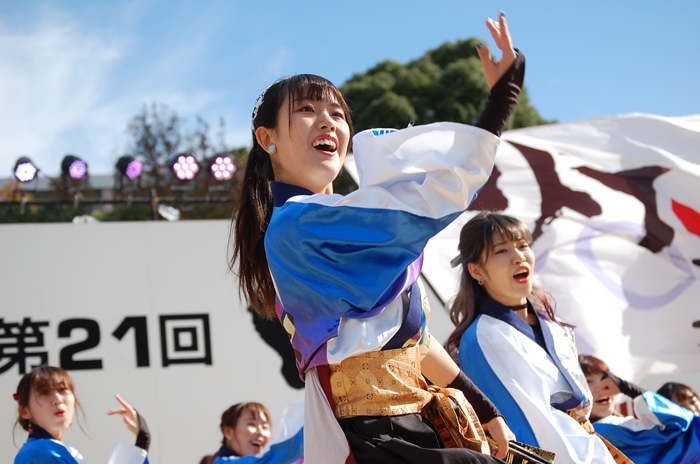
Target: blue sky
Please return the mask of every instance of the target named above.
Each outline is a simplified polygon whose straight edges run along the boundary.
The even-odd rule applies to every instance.
[[[67,152],[84,157],[93,173],[111,173],[116,159],[128,151],[127,121],[149,102],[165,103],[192,125],[198,114],[211,123],[213,136],[220,116],[226,119],[228,145],[250,145],[249,118],[257,95],[277,77],[295,73],[317,73],[338,84],[388,58],[403,64],[446,42],[473,37],[491,39],[483,22],[487,16],[495,17],[501,9],[506,13],[516,45],[528,56],[526,82],[532,103],[544,117],[564,122],[632,112],[677,116],[700,113],[700,2],[629,0],[575,2],[570,0],[437,1],[355,1],[351,2],[259,1],[24,1],[0,0],[0,177],[10,176],[16,158],[27,154],[48,175],[58,175],[60,161]]]

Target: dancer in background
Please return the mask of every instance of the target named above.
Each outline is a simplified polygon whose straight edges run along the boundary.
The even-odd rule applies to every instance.
[[[591,421],[597,433],[604,437],[637,464],[693,464],[700,461],[700,417],[695,417],[692,412],[677,405],[660,395],[643,389],[614,375],[604,361],[589,355],[580,355],[579,360],[593,395],[593,406],[591,416]],[[615,412],[616,401],[615,395],[622,393],[634,399],[634,416],[624,417]]]
[[[448,348],[459,361],[459,365],[486,395],[493,400],[520,442],[540,447],[556,453],[556,463],[597,464],[616,462],[604,441],[594,434],[588,420],[591,408],[591,395],[579,364],[572,329],[555,318],[553,301],[532,282],[536,259],[531,248],[532,238],[527,226],[518,219],[502,214],[481,212],[465,224],[460,235],[459,254],[452,262],[453,267],[460,266],[462,272],[459,291],[450,310],[451,318],[456,327],[448,342]]]
[[[656,392],[660,395],[693,412],[695,416],[700,416],[700,399],[694,389],[689,386],[675,382],[667,382]]]
[[[492,95],[475,127],[452,123],[439,123],[397,130],[381,129],[364,131],[353,138],[353,150],[361,177],[359,189],[345,196],[333,194],[333,182],[342,167],[353,133],[349,110],[339,90],[327,80],[313,75],[298,75],[276,81],[258,98],[252,118],[253,141],[233,218],[234,252],[230,268],[238,272],[242,289],[262,317],[278,317],[289,334],[300,372],[306,381],[305,460],[312,463],[364,462],[492,463],[480,424],[474,422],[467,430],[472,443],[458,432],[441,434],[426,416],[437,414],[438,408],[422,376],[441,387],[451,386],[463,391],[486,429],[498,443],[498,457],[504,457],[513,436],[496,408],[459,369],[428,331],[429,307],[419,280],[423,250],[427,241],[463,212],[489,177],[500,135],[515,105],[524,75],[524,57],[513,49],[504,15],[497,22],[489,20],[487,25],[504,57],[493,62],[484,44],[477,46]],[[465,448],[469,443],[479,451]]]
[[[76,407],[80,410],[80,404],[75,395],[74,384],[70,376],[61,368],[41,365],[22,377],[14,397],[18,404],[18,416],[17,423],[25,430],[29,432],[29,437],[15,458],[14,464],[56,463],[73,464],[87,464],[78,451],[63,443],[64,432],[72,425]],[[150,442],[150,436],[145,420],[127,403],[117,395],[116,399],[121,403],[122,407],[108,412],[109,415],[121,415],[129,430],[136,435],[136,442],[133,446],[120,442],[112,453],[110,463],[129,464],[140,464],[148,462],[147,453]]]
[[[235,460],[238,464],[290,464],[303,462],[303,405],[299,402],[293,403],[285,409],[281,422],[274,437],[272,437],[270,415],[264,405],[254,402],[234,404],[222,414],[220,427],[223,435],[222,445],[218,452],[203,463],[224,464]]]

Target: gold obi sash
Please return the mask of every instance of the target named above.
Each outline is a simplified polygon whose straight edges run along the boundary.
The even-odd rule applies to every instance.
[[[419,347],[412,347],[367,353],[343,360],[339,365],[329,365],[330,381],[333,413],[337,419],[361,416],[392,416],[413,413],[421,413],[433,423],[446,447],[464,447],[490,455],[490,448],[480,423],[472,407],[466,400],[462,392],[456,389],[428,386],[421,373]],[[459,412],[458,416],[450,399],[457,407]]]

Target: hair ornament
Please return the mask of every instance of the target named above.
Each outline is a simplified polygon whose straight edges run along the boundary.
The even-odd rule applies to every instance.
[[[461,255],[462,254],[458,255],[450,261],[450,264],[452,268],[458,267],[460,265]]]
[[[286,76],[279,79],[274,82],[263,91],[259,96],[257,100],[252,114],[251,123],[251,130],[255,133],[255,120],[257,116],[259,110],[264,100],[265,94],[269,88],[276,84],[286,80],[293,76]]]
[[[19,397],[17,393],[13,393],[13,399],[18,402],[19,402]]]
[[[253,113],[252,114],[251,125],[251,129],[254,133],[255,131],[255,120],[257,116],[259,109],[262,104],[264,97],[264,95],[267,90],[267,89],[261,93],[256,101],[256,102]]]

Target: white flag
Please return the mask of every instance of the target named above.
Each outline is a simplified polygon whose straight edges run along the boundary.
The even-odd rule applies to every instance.
[[[619,376],[635,381],[649,374],[700,370],[700,171],[700,115],[678,118],[632,114],[504,132],[496,159],[495,171],[469,210],[501,210],[524,221],[533,233],[536,258],[535,281],[556,298],[558,317],[575,325],[579,352],[602,357]],[[457,287],[458,271],[450,268],[449,261],[456,255],[459,233],[463,224],[476,213],[469,211],[430,242],[425,252],[424,275],[444,302],[452,299]]]

